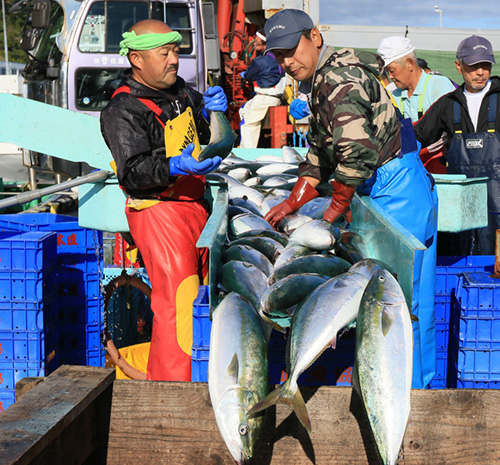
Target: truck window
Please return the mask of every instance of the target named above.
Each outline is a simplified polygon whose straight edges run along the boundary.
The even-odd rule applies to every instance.
[[[79,38],[79,51],[90,53],[119,53],[119,44],[122,39],[122,33],[129,30],[136,22],[149,18],[163,20],[163,2],[134,2],[107,1],[103,2],[96,2],[91,5]],[[190,54],[193,49],[191,37],[191,27],[188,7],[184,4],[176,4],[168,3],[166,9],[167,24],[182,35],[183,39],[180,48],[180,54]]]
[[[113,93],[116,89],[121,81],[121,75],[122,69],[116,68],[102,69],[104,68],[79,68],[76,72],[76,105],[79,110],[96,111],[101,111],[110,100]]]

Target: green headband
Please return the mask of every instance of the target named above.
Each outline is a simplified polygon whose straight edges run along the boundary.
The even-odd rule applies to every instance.
[[[135,31],[125,32],[122,35],[123,39],[120,43],[120,50],[119,54],[126,57],[130,50],[150,50],[167,44],[180,42],[182,38],[179,32],[175,31],[164,33],[150,33],[137,36]]]

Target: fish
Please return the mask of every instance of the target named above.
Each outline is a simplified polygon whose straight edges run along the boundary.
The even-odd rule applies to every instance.
[[[263,216],[261,212],[261,208],[256,204],[254,202],[247,198],[233,198],[230,202],[231,205],[238,206],[242,207],[246,209],[250,212],[259,216]]]
[[[327,276],[331,278],[339,275],[349,270],[351,264],[343,259],[335,256],[326,256],[314,254],[299,257],[288,261],[278,266],[275,265],[273,270],[268,279],[269,284],[271,285],[291,274],[298,274],[306,272],[311,273],[315,273],[323,276]]]
[[[218,181],[225,181],[228,185],[228,196],[230,200],[237,198],[249,199],[251,201],[259,207],[264,199],[263,193],[258,192],[255,188],[249,187],[233,178],[225,173],[214,172],[207,175],[207,179]]]
[[[281,243],[274,239],[269,237],[264,237],[254,236],[252,237],[241,237],[232,241],[231,241],[230,245],[247,245],[259,251],[267,257],[273,265],[278,256],[284,251],[284,247]]]
[[[308,216],[299,214],[298,213],[294,213],[286,216],[282,219],[277,228],[282,232],[289,234],[291,233],[300,226],[308,222],[312,221],[312,218]]]
[[[298,166],[295,164],[286,163],[280,162],[282,163],[272,163],[266,164],[257,169],[256,174],[264,176],[267,175],[276,175],[287,174],[298,175]]]
[[[260,163],[281,163],[283,162],[283,158],[279,156],[266,154],[267,155],[262,155],[258,156],[255,160]]]
[[[227,172],[227,174],[236,180],[243,183],[244,182],[251,177],[251,172],[248,168],[238,167],[237,167]]]
[[[198,157],[198,161],[200,162],[210,158],[214,158],[216,156],[220,156],[223,160],[231,153],[235,140],[235,136],[228,121],[223,112],[219,111],[211,111],[210,116],[210,134],[211,132],[209,143],[201,152]]]
[[[254,229],[243,232],[237,235],[237,238],[250,237],[269,237],[275,240],[285,247],[287,246],[288,242],[288,237],[282,233],[274,230],[275,229],[262,228],[264,229]]]
[[[290,196],[288,195],[282,195],[280,196],[274,195],[265,198],[262,203],[260,208],[262,215],[266,215],[271,209],[272,208],[285,200]]]
[[[301,273],[287,276],[271,285],[264,293],[261,298],[259,313],[263,313],[267,315],[271,318],[287,318],[289,315],[288,309],[298,304],[308,296],[316,288],[330,278],[313,273]]]
[[[316,197],[306,203],[297,210],[297,214],[301,215],[305,215],[310,217],[314,219],[322,219],[325,211],[327,210],[331,203],[331,198],[323,197]]]
[[[389,266],[383,262],[379,260],[371,258],[367,258],[360,261],[356,263],[349,268],[349,271],[354,272],[361,273],[370,280],[377,271],[385,269],[386,270],[390,270]]]
[[[285,178],[285,175],[278,175],[267,178],[262,185],[266,187],[271,187],[280,186],[284,185],[288,183],[294,183],[296,182],[298,178],[297,176],[289,175],[288,174]]]
[[[389,271],[380,269],[371,279],[363,295],[356,325],[356,341],[352,383],[362,402],[366,411],[375,442],[384,465],[396,465],[410,415],[410,398],[412,375],[413,347],[413,334],[411,317],[401,287]]]
[[[247,412],[266,395],[268,388],[268,370],[267,345],[258,316],[254,308],[244,299],[236,293],[232,292],[226,296],[213,311],[208,370],[208,383],[210,399],[219,431],[230,453],[238,465],[246,463],[252,458],[262,430],[264,415],[249,417]]]
[[[252,187],[258,185],[262,182],[262,179],[258,176],[253,176],[253,177],[246,179],[248,180],[243,181],[243,184],[248,187]]]
[[[331,223],[325,220],[314,219],[299,226],[293,231],[289,237],[289,243],[299,244],[314,250],[320,251],[333,249],[336,242],[342,237],[339,229]]]
[[[296,150],[292,147],[288,146],[283,146],[282,149],[282,156],[283,162],[288,163],[295,164],[299,164],[305,160],[303,156]]]
[[[273,265],[265,255],[251,246],[240,244],[234,244],[236,245],[231,245],[223,251],[222,256],[223,263],[233,260],[237,260],[252,264],[258,267],[266,276],[270,275],[273,269]]]
[[[315,251],[305,246],[299,244],[295,244],[289,243],[284,250],[276,260],[273,267],[277,268],[283,264],[289,261],[302,256],[306,255],[310,255],[315,253]]]
[[[277,403],[282,403],[291,405],[299,420],[309,433],[311,430],[311,421],[304,401],[297,384],[298,377],[329,347],[335,348],[338,333],[356,318],[363,293],[369,281],[366,277],[359,273],[347,272],[330,279],[316,288],[310,295],[297,309],[293,315],[287,350],[287,368],[288,376],[287,380],[249,410],[249,415],[255,414]]]
[[[235,238],[241,234],[253,230],[267,229],[272,230],[272,226],[263,218],[257,215],[253,214],[247,214],[243,214],[237,215],[229,220],[229,226],[228,231],[230,235]]]

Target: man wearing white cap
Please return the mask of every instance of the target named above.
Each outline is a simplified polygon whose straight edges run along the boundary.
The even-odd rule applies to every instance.
[[[386,38],[381,41],[377,51],[384,61],[385,70],[398,89],[393,90],[393,95],[404,117],[409,118],[414,122],[418,120],[437,99],[455,89],[451,81],[444,76],[428,74],[418,66],[415,48],[406,37],[393,36]]]
[[[444,96],[438,100],[415,126],[416,137],[423,145],[430,144],[438,139],[443,131],[448,135],[448,141],[446,154],[447,164],[447,172],[453,174],[465,174],[469,177],[488,176],[488,227],[448,236],[449,248],[446,255],[495,255],[495,231],[500,228],[500,167],[499,163],[500,143],[500,78],[496,76],[490,77],[492,65],[496,63],[491,43],[484,37],[474,35],[465,39],[459,44],[455,64],[458,71],[464,78],[464,83],[453,92]]]

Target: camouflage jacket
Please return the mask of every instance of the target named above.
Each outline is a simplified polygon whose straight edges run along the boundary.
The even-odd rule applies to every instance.
[[[350,185],[359,185],[371,176],[375,169],[396,157],[401,148],[399,122],[387,91],[383,87],[375,76],[380,76],[380,67],[377,55],[369,52],[356,52],[347,48],[336,50],[332,47],[326,47],[318,65],[313,81],[310,100],[311,112],[310,125],[307,139],[310,146],[306,160],[300,165],[299,176],[310,176],[326,182],[333,174],[337,181]]]

